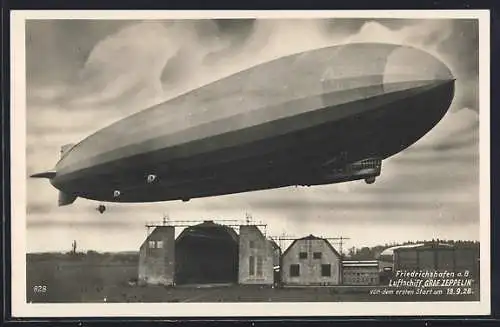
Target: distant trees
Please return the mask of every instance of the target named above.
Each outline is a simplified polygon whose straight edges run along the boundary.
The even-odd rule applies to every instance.
[[[356,247],[352,246],[354,247],[349,248],[348,251],[347,257],[349,258],[353,258],[355,256],[356,252]]]
[[[86,254],[88,255],[86,256],[99,256],[100,254],[99,252],[92,250],[88,250]]]
[[[349,249],[348,255],[348,259],[353,260],[375,260],[378,256],[386,247],[381,245],[377,245],[379,246],[371,247],[365,247],[357,248],[353,247]]]
[[[30,253],[26,253],[27,262],[31,262],[52,261],[60,263],[67,262],[87,262],[87,264],[113,264],[134,265],[138,264],[139,256],[138,252],[111,252],[101,253],[93,250],[83,251],[76,251],[75,254],[72,250],[65,252]]]

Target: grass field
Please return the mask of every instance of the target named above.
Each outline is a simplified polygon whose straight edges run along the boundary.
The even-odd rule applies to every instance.
[[[27,259],[27,301],[35,303],[63,303],[142,302],[330,302],[343,301],[347,302],[400,301],[476,301],[480,298],[478,290],[472,295],[449,296],[445,295],[435,296],[424,295],[420,296],[382,295],[373,295],[369,292],[375,289],[384,290],[384,286],[371,287],[363,286],[309,287],[293,287],[277,288],[257,286],[233,285],[218,285],[206,286],[196,285],[173,287],[155,286],[157,285],[139,286],[132,282],[137,278],[137,255],[133,254],[121,255],[85,255],[73,257],[66,255],[53,254],[33,255],[28,254]]]

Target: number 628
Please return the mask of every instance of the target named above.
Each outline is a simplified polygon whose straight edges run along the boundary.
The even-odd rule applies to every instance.
[[[37,285],[33,287],[33,291],[36,293],[45,293],[47,290],[47,286],[45,285]]]

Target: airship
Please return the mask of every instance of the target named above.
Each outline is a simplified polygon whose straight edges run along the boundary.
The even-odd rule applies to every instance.
[[[383,160],[395,155],[411,146],[437,125],[449,108],[454,98],[455,79],[449,68],[439,59],[424,50],[404,45],[380,43],[350,43],[315,49],[280,57],[251,67],[187,92],[118,121],[98,131],[78,143],[61,146],[60,159],[52,170],[30,175],[35,178],[47,178],[59,192],[59,206],[72,204],[78,197],[97,201],[131,203],[182,200],[294,186],[309,186],[362,180],[371,185],[381,174]]]

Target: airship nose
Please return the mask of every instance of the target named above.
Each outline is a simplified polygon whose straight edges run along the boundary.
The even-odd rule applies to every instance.
[[[454,81],[454,77],[448,66],[435,56],[422,50],[410,47],[398,47],[391,52],[387,59],[384,75],[384,90],[398,84],[414,84],[421,86],[428,84],[439,84]]]

